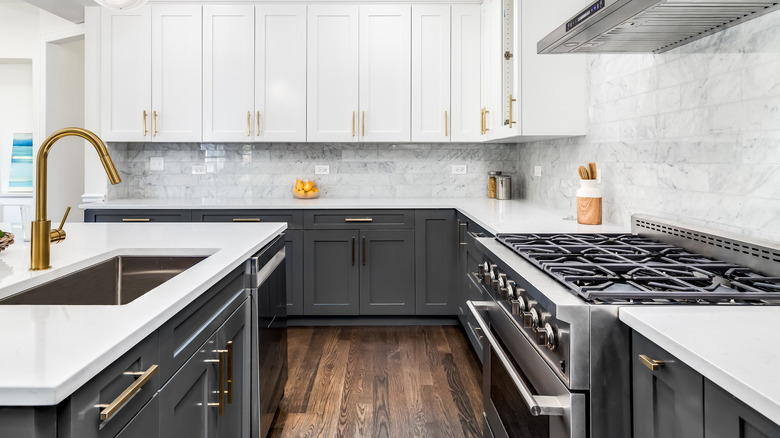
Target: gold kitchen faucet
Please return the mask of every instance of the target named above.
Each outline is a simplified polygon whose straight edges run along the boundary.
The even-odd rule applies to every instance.
[[[106,146],[100,138],[92,132],[81,128],[70,127],[59,130],[53,133],[42,143],[37,155],[36,168],[35,207],[35,219],[31,225],[31,270],[44,270],[50,268],[50,249],[51,243],[57,243],[65,239],[66,235],[61,225],[59,229],[51,230],[51,221],[46,218],[47,214],[47,158],[49,151],[55,142],[63,137],[74,136],[81,137],[89,142],[95,147],[109,179],[112,184],[122,182]],[[68,213],[66,212],[63,224]]]

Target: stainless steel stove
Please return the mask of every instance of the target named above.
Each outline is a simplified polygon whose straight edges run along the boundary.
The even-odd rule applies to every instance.
[[[714,231],[681,226],[658,218],[634,215],[632,219],[632,234],[501,234],[494,238],[476,238],[473,243],[484,254],[481,263],[469,274],[470,287],[479,288],[492,299],[471,303],[470,307],[489,343],[483,354],[485,412],[490,431],[494,436],[623,438],[632,436],[631,421],[630,330],[618,320],[619,307],[629,305],[713,305],[756,306],[780,304],[780,246]]]

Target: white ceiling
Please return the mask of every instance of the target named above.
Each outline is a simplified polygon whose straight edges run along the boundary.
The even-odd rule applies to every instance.
[[[59,16],[75,23],[84,23],[84,6],[96,6],[97,4],[92,0],[25,0],[26,2],[36,6],[53,14]],[[16,1],[14,0],[0,0],[1,2]]]

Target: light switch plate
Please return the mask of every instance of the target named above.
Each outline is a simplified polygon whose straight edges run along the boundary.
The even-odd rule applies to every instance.
[[[155,171],[160,171],[164,170],[164,157],[150,157],[150,170]]]
[[[534,176],[537,177],[541,177],[542,175],[542,166],[534,166],[533,170],[534,172]]]
[[[330,174],[329,173],[329,165],[315,165],[315,174],[320,175]]]
[[[457,165],[452,165],[452,174],[466,174],[467,172],[467,165],[465,164],[459,164]]]
[[[196,165],[192,166],[192,174],[206,174],[206,166],[204,165]]]

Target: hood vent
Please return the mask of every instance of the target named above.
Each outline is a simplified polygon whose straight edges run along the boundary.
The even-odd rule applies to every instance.
[[[778,1],[742,0],[597,0],[537,43],[537,53],[661,53],[778,9]]]

